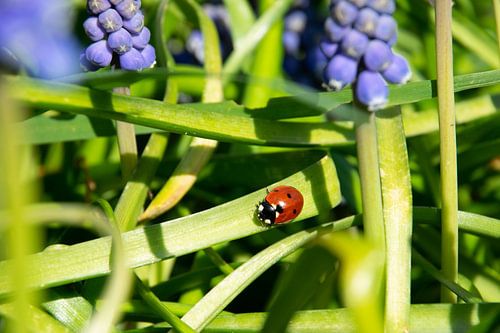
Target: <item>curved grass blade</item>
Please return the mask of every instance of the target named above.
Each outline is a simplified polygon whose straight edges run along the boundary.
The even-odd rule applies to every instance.
[[[411,306],[410,317],[410,333],[422,333],[435,332],[446,333],[469,332],[470,329],[483,322],[499,311],[500,303],[485,303],[481,304],[416,304]],[[332,310],[317,310],[301,311],[296,313],[287,329],[291,333],[354,333],[358,332],[350,309],[341,308]],[[220,315],[211,322],[206,329],[207,332],[229,333],[259,333],[268,313],[244,313],[242,314],[228,314]],[[165,332],[166,326],[161,324],[142,330],[135,330],[125,331],[129,333],[140,333],[144,332],[153,333]]]
[[[171,221],[134,230],[123,234],[123,240],[128,257],[128,266],[133,268],[153,263],[167,258],[179,256],[197,251],[219,243],[243,237],[268,230],[255,218],[255,205],[266,193],[264,188],[248,195],[205,211]],[[110,237],[98,239],[78,244],[56,251],[44,251],[28,257],[31,268],[29,278],[31,287],[36,288],[59,285],[92,277],[101,276],[110,272],[109,258],[111,246]],[[296,220],[299,221],[326,211],[337,205],[340,201],[339,185],[332,182],[337,179],[335,167],[331,159],[326,156],[313,165],[273,185],[284,184],[294,186],[302,192],[306,204],[301,214]],[[5,266],[9,264],[3,260],[0,264],[0,295],[8,294],[11,290],[6,280]]]

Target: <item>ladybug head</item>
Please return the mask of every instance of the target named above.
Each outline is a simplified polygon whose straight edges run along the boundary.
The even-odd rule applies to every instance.
[[[276,219],[282,211],[281,206],[275,206],[264,200],[264,201],[260,202],[258,206],[258,219],[268,225],[272,225],[274,224]]]

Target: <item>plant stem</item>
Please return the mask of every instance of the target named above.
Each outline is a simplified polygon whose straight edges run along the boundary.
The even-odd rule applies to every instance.
[[[452,0],[437,0],[436,5],[436,24],[437,80],[440,138],[441,174],[442,219],[441,266],[444,276],[452,282],[457,283],[458,277],[458,227],[457,216],[458,208],[456,143],[453,77],[452,34],[451,30],[452,18]],[[441,290],[441,300],[445,302],[456,303],[458,297],[447,288],[443,286]]]
[[[137,146],[135,134],[135,129],[133,124],[125,122],[117,121],[116,126],[117,136],[120,153],[122,176],[125,181],[129,179],[136,167],[138,158]],[[118,87],[113,89],[113,92],[120,94],[126,95],[130,95],[130,89],[127,87]]]
[[[363,203],[363,223],[366,236],[376,247],[379,250],[385,252],[385,241],[383,213],[381,189],[377,141],[377,133],[374,113],[358,112],[360,113],[356,123],[356,133],[357,151],[359,163],[359,170],[361,182]]]

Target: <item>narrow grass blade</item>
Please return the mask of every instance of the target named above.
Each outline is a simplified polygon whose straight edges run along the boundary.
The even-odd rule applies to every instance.
[[[405,136],[400,109],[398,107],[382,110],[377,113],[377,132],[382,194],[385,230],[386,258],[385,317],[385,328],[387,332],[402,332],[409,331],[410,312],[411,270],[411,244],[412,222],[412,200],[410,170]]]

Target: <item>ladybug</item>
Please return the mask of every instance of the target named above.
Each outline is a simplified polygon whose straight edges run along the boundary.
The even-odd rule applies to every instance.
[[[257,206],[257,215],[260,221],[268,225],[280,224],[289,222],[297,217],[302,211],[304,201],[301,193],[296,188],[289,186],[279,186],[270,191],[263,200]]]

